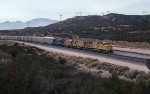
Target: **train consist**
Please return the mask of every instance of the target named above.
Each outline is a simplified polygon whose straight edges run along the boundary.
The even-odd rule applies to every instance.
[[[113,52],[113,48],[111,43],[107,42],[101,42],[89,41],[85,41],[78,39],[64,39],[60,38],[48,37],[43,37],[27,36],[0,36],[0,39],[3,40],[12,40],[21,41],[32,42],[46,44],[58,46],[61,46],[68,47],[81,49],[95,51],[105,53],[111,53]]]

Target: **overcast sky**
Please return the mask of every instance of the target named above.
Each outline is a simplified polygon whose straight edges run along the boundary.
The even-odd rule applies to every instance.
[[[102,12],[106,12],[108,10],[111,12],[115,13],[128,14],[139,14],[141,15],[143,10],[148,11],[149,11],[148,14],[150,14],[150,0],[0,0],[0,22],[7,21],[17,21],[15,20],[27,21],[34,18],[47,18],[59,20],[60,19],[59,15],[62,14],[64,19],[75,16],[76,14],[76,12],[83,12],[82,16],[83,15],[101,15]]]

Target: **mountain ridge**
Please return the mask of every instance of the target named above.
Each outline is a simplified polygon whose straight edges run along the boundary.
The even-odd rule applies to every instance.
[[[25,22],[19,21],[11,21],[13,22],[7,21],[0,23],[0,30],[8,30],[19,29],[23,29],[27,27],[35,27],[44,26],[58,22],[57,20],[53,20],[46,18],[37,18],[33,19],[29,21]]]
[[[150,15],[132,15],[116,14],[112,13],[102,16],[97,15],[83,16],[78,16],[71,18],[67,19],[63,21],[46,26],[42,27],[28,28],[22,30],[12,31],[11,33],[9,32],[7,33],[6,31],[2,33],[2,31],[0,34],[13,35],[26,35],[45,36],[66,37],[73,38],[73,37],[88,38],[93,38],[103,40],[117,40],[130,41],[145,42],[149,42],[150,44],[150,36],[149,38],[150,32]]]

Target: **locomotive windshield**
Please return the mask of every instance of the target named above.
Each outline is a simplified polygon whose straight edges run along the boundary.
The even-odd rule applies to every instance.
[[[108,45],[113,43],[107,42],[103,42],[104,45]]]

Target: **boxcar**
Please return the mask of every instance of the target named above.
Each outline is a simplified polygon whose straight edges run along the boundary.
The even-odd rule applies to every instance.
[[[18,35],[17,37],[16,35],[14,40],[18,40]]]
[[[31,38],[32,43],[33,42],[37,42],[37,37],[33,36]]]
[[[40,43],[44,43],[44,37],[37,37],[37,42]]]
[[[1,41],[2,40],[6,40],[7,38],[7,36],[0,36]]]
[[[20,37],[21,41],[24,41],[24,36],[22,36]]]
[[[53,40],[56,38],[53,37],[44,37],[43,42],[43,43],[51,45],[52,43],[53,45]]]
[[[64,45],[65,40],[64,39],[56,38],[53,40],[53,45],[61,46],[65,46]]]
[[[27,41],[27,36],[23,36],[23,41]]]
[[[3,40],[8,39],[6,37],[8,36],[0,36],[0,39]]]
[[[13,38],[13,36],[9,36],[9,40],[12,40]]]
[[[17,36],[17,40],[19,41],[21,37],[19,36]]]
[[[27,36],[27,41],[30,42],[31,42],[31,37],[33,36]]]

